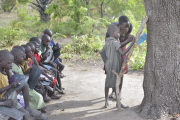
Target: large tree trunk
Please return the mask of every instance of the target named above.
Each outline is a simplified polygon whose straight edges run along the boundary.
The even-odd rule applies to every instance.
[[[177,0],[144,0],[145,7],[147,16],[149,17],[147,24],[147,51],[145,67],[144,80],[143,84],[144,94],[144,98],[141,104],[140,109],[141,107],[140,115],[147,118],[152,119],[160,118],[165,117],[169,114],[180,113],[180,29],[180,2]]]

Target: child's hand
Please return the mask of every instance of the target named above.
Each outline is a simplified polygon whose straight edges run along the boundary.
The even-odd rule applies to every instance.
[[[20,84],[18,82],[14,82],[10,84],[12,88],[13,87],[14,88],[18,86]]]
[[[49,77],[49,78],[52,82],[54,80],[53,77]]]
[[[47,52],[50,48],[48,45],[46,48],[46,50]]]
[[[29,73],[31,71],[32,67],[29,67],[28,71],[27,69],[27,73]]]
[[[53,47],[53,50],[59,50],[61,49],[57,47]]]
[[[4,104],[4,106],[8,107],[12,107],[13,105],[13,101],[11,100],[7,100],[3,102]]]
[[[41,78],[40,76],[39,81],[44,81],[46,79],[42,77]]]
[[[129,35],[128,39],[130,42],[134,40],[134,38],[135,40],[134,35]]]
[[[17,72],[13,71],[11,71],[15,74],[19,74]]]
[[[49,64],[53,65],[53,62],[51,61],[49,61]]]

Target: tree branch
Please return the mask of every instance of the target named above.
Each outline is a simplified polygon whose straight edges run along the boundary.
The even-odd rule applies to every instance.
[[[39,8],[43,9],[41,6],[34,3],[31,3],[34,5]]]
[[[40,5],[40,4],[38,0],[35,1],[38,3],[39,7]]]
[[[47,4],[49,4],[54,0],[52,0]]]

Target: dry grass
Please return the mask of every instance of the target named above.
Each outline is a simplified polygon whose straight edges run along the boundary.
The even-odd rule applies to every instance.
[[[0,14],[0,24],[1,28],[3,26],[9,25],[8,24],[19,17],[17,17],[17,12],[14,11],[9,13],[10,12],[3,12],[1,9]]]

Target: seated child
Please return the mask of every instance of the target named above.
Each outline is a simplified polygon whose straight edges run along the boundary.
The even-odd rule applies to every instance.
[[[35,57],[39,65],[43,67],[44,68],[49,69],[47,70],[52,70],[56,77],[54,78],[56,78],[58,83],[57,88],[58,88],[57,91],[62,94],[65,94],[64,88],[62,88],[61,84],[61,80],[60,75],[58,70],[54,68],[47,65],[43,65],[41,61],[41,59],[38,53],[39,53],[40,44],[39,46],[38,42],[33,41],[29,41],[34,44],[36,49],[35,48],[35,52],[33,56]]]
[[[23,47],[24,47],[27,54],[26,55],[25,61],[26,59],[28,62],[28,59],[32,59],[29,61],[30,62],[25,64],[29,66],[28,64],[31,63],[30,68],[32,65],[33,64],[34,64],[39,67],[39,66],[35,58],[33,57],[35,56],[31,56],[34,54],[35,48],[34,44],[32,43],[28,43],[28,45],[24,45]],[[54,90],[53,88],[53,93],[49,94],[52,99],[60,99],[61,96],[56,95],[55,91],[56,87],[56,84],[57,80],[48,75],[44,72],[42,70],[42,75],[44,75],[43,79],[44,78],[47,78],[53,82],[53,86]],[[31,50],[32,52],[31,51],[32,54],[31,55],[27,53],[30,53]]]
[[[105,51],[106,58],[107,58],[105,62],[105,69],[107,73],[106,72],[105,89],[105,107],[107,108],[109,105],[109,88],[114,88],[116,84],[116,76],[112,71],[113,69],[116,73],[120,73],[121,67],[121,55],[123,55],[127,53],[133,45],[135,42],[135,40],[131,43],[129,47],[124,51],[123,52],[121,47],[120,49],[120,42],[118,40],[120,36],[120,29],[117,25],[113,24],[111,24],[108,28],[108,30],[107,31],[110,36],[111,37],[107,38],[104,46],[102,51]]]
[[[63,73],[62,75],[62,70],[63,70],[65,66],[62,64],[62,60],[63,59],[59,58],[59,55],[58,58],[53,61],[53,63],[55,63],[59,64],[58,67],[60,68],[58,68],[61,76],[62,78],[65,77]],[[53,53],[57,51],[60,53],[61,48],[56,47],[54,42],[52,39],[49,44],[50,47],[51,45],[53,52]],[[52,31],[49,29],[45,29],[44,32],[44,34],[48,35],[51,39],[52,36]],[[43,47],[42,45],[41,47]],[[58,63],[58,61],[59,61],[59,62]]]
[[[45,103],[44,103],[42,95],[41,95],[38,93],[33,89],[30,89],[29,87],[29,103],[31,107],[31,108],[36,109],[45,109]],[[20,49],[14,48],[11,52],[11,53],[14,57],[14,61],[13,66],[11,70],[16,72],[17,73],[21,75],[25,75],[24,74],[20,66],[18,65],[22,65],[24,62],[24,55],[22,51]],[[42,115],[42,114],[39,116],[35,118],[37,119],[46,120],[49,119],[45,116]],[[26,74],[28,74],[27,72]]]
[[[8,78],[10,79],[12,76],[12,72],[10,70],[12,67],[13,61],[14,63],[14,58],[12,54],[6,50],[1,50],[0,53],[0,71],[1,69],[0,78],[0,98],[3,99],[6,92],[8,90],[20,84],[18,82],[14,82],[10,84],[9,83]],[[29,91],[27,83],[26,85],[25,85],[17,90],[17,91],[11,93],[6,99],[13,99],[13,107],[20,110],[21,111],[25,113],[24,119],[27,120],[28,120],[29,115],[28,114],[29,111],[30,115],[38,117],[41,116],[41,113],[36,110],[32,109],[29,105]],[[23,95],[25,103],[25,109],[18,103],[17,96],[21,91]]]

